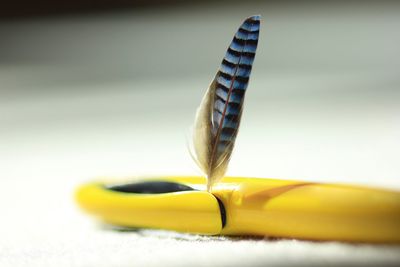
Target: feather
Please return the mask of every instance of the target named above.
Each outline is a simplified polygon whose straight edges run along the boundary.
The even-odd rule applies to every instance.
[[[200,168],[205,174],[207,178],[207,190],[211,191],[213,185],[224,176],[232,153],[239,126],[242,113],[244,98],[249,79],[258,41],[260,22],[260,16],[253,16],[246,19],[242,24],[236,33],[228,49],[220,67],[215,77],[208,88],[197,111],[195,121],[193,135],[193,150],[192,156]]]

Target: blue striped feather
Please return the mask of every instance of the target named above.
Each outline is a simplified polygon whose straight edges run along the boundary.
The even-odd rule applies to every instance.
[[[212,131],[215,136],[214,148],[213,149],[214,157],[217,159],[224,155],[226,151],[229,147],[233,147],[237,133],[241,116],[243,102],[251,71],[252,66],[254,59],[258,41],[260,24],[260,16],[252,16],[244,21],[236,33],[226,53],[216,77],[216,81],[215,100],[213,112],[213,122]]]
[[[208,89],[201,103],[196,115],[195,126],[193,138],[194,152],[192,155],[199,166],[207,176],[207,189],[211,192],[212,185],[224,176],[227,168],[234,145],[240,123],[244,98],[250,75],[257,47],[260,23],[260,16],[252,16],[245,20],[237,31],[223,59],[215,78]]]

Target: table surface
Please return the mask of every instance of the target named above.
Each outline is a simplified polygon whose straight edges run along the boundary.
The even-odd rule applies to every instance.
[[[309,181],[358,184],[400,190],[400,175],[398,161],[400,154],[400,77],[398,73],[400,62],[399,42],[400,7],[394,3],[360,5],[354,4],[322,5],[282,5],[256,2],[246,7],[239,3],[228,8],[222,5],[133,11],[107,14],[54,17],[0,23],[0,32],[3,37],[0,46],[0,198],[0,266],[211,266],[283,266],[400,265],[400,247],[260,238],[209,237],[154,230],[118,231],[98,223],[80,212],[73,201],[73,193],[78,185],[97,177],[130,177],[168,175],[202,175],[188,154],[187,145],[196,108],[222,57],[225,49],[242,19],[254,13],[261,13],[263,17],[260,45],[248,91],[242,123],[228,175],[295,179]]]

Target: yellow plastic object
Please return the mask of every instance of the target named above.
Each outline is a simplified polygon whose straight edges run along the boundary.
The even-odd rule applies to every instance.
[[[346,185],[324,184],[268,179],[226,177],[213,188],[213,194],[202,191],[189,191],[155,194],[113,192],[100,183],[85,185],[77,191],[77,201],[84,209],[110,223],[123,226],[158,228],[195,233],[233,235],[263,235],[277,237],[319,240],[330,240],[360,242],[400,243],[400,192]],[[205,189],[205,179],[200,177],[163,177],[154,180],[179,183],[198,189]],[[217,198],[223,203],[220,208]]]
[[[100,216],[105,222],[116,225],[130,227],[153,228],[158,228],[186,232],[191,232],[207,234],[217,234],[221,232],[222,226],[218,202],[214,196],[204,191],[192,191],[158,194],[140,194],[124,193],[112,191],[106,188],[103,184],[94,183],[82,186],[77,192],[76,195],[77,200],[81,207],[90,213]]]

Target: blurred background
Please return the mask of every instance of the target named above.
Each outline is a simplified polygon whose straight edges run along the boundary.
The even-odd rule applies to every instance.
[[[400,72],[400,1],[133,1],[46,1],[39,1],[5,1],[0,10],[0,179],[0,209],[3,214],[0,224],[0,261],[7,266],[26,266],[35,261],[40,266],[99,266],[143,264],[158,265],[159,261],[142,256],[150,253],[163,262],[174,266],[192,264],[207,266],[211,263],[239,266],[244,264],[263,265],[267,262],[277,265],[361,264],[372,263],[399,264],[399,247],[354,246],[339,244],[318,244],[297,241],[235,240],[149,232],[124,234],[100,230],[77,210],[73,201],[73,192],[78,185],[99,176],[116,177],[171,175],[177,174],[202,175],[189,156],[190,129],[197,106],[217,69],[236,29],[245,18],[254,14],[262,14],[262,21],[259,45],[247,94],[244,113],[228,175],[236,175],[327,182],[353,183],[400,190]],[[178,256],[193,252],[191,259],[177,260]],[[166,246],[170,247],[170,253],[158,252]]]

